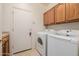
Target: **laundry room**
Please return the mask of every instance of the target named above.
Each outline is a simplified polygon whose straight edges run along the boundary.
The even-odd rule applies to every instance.
[[[79,56],[79,45],[78,47],[79,41],[79,3],[0,3],[0,30],[1,28],[0,33],[0,56]]]

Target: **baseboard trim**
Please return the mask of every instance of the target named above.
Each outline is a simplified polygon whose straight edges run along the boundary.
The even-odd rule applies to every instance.
[[[27,51],[32,49],[31,47],[30,49],[24,50],[14,53],[13,54],[21,53],[22,52]]]

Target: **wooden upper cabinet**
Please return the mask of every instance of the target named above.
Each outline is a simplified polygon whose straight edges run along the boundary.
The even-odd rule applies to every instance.
[[[78,20],[79,16],[79,3],[75,3],[75,18],[77,18]]]
[[[48,18],[48,23],[49,25],[54,24],[54,17],[55,19],[54,12],[54,8],[53,8],[49,10],[48,12],[48,16],[47,20]]]
[[[71,4],[70,3],[66,4],[66,20],[71,20],[75,19],[76,14],[75,10],[76,12],[75,4]]]
[[[44,13],[44,25],[47,25],[54,24],[54,9],[53,8],[48,11]]]
[[[65,4],[58,4],[55,8],[55,21],[56,23],[60,23],[65,22]]]
[[[44,25],[48,25],[58,23],[66,23],[64,22],[68,23],[66,22],[72,22],[79,21],[79,3],[65,3],[67,4],[63,3],[61,3],[57,5],[46,12],[44,14]]]
[[[48,25],[48,16],[47,12],[46,13],[45,12],[43,16],[44,18],[44,25]]]
[[[70,21],[74,20],[74,22],[76,18],[77,20],[79,17],[79,4],[77,3],[68,3],[70,4],[66,4],[66,20],[69,21]]]
[[[68,3],[66,3],[66,20],[69,20],[70,16],[70,4]]]

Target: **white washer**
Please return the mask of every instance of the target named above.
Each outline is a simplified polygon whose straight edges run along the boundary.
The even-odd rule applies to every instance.
[[[40,55],[45,56],[47,55],[47,39],[48,33],[54,33],[56,31],[52,30],[45,30],[37,33],[38,37],[36,41],[36,49],[39,53]]]
[[[66,34],[63,35],[62,32],[61,30],[60,35],[58,33],[57,35],[51,34],[48,35],[48,39],[47,43],[48,41],[47,46],[47,55],[50,56],[78,56],[79,54],[79,31],[72,31],[72,32],[67,34],[67,36],[65,36]],[[64,31],[63,33],[65,33]]]

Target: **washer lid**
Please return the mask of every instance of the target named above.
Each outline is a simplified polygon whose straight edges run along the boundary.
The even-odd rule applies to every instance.
[[[53,34],[48,34],[49,37],[50,35],[53,39],[53,37],[56,38],[60,38],[61,40],[65,39],[63,40],[67,40],[74,43],[79,43],[79,37],[77,36],[64,36]]]

